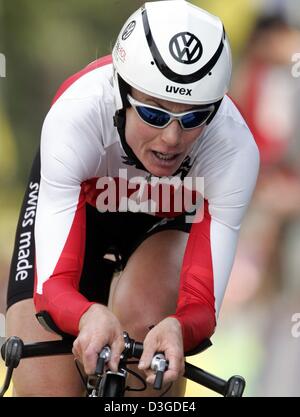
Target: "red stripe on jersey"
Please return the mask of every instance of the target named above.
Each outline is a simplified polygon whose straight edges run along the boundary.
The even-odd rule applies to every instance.
[[[78,290],[81,273],[83,264],[85,248],[86,226],[85,194],[81,191],[76,211],[70,231],[61,255],[55,268],[51,276],[43,285],[43,291],[42,295],[35,292],[34,300],[37,311],[47,310],[58,327],[64,332],[77,336],[79,321],[82,315],[93,303],[88,301]],[[35,276],[35,290],[37,283],[37,276]]]
[[[171,316],[179,320],[182,327],[184,347],[185,352],[195,348],[203,339],[208,338],[213,334],[216,325],[213,271],[210,236],[211,218],[208,209],[208,201],[204,202],[204,217],[201,223],[193,223],[184,256],[180,282],[179,297],[175,314]]]
[[[101,67],[112,63],[112,59],[111,55],[107,55],[92,62],[83,69],[73,75],[63,82],[63,83],[59,88],[51,104],[52,105],[56,102],[61,95],[75,82],[84,75],[96,69]]]

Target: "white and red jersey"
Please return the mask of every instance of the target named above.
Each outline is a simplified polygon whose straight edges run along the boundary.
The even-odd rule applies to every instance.
[[[110,57],[104,57],[69,79],[60,89],[44,122],[41,140],[41,178],[35,226],[36,265],[35,302],[37,310],[48,310],[57,325],[64,331],[77,336],[79,319],[91,304],[78,290],[84,257],[85,241],[85,203],[95,205],[99,190],[96,185],[99,178],[109,177],[117,180],[121,169],[126,170],[128,180],[137,177],[147,178],[149,173],[126,163],[126,156],[113,120],[116,109],[113,84],[113,69]],[[225,97],[215,117],[195,143],[189,155],[190,161],[188,177],[204,177],[204,217],[202,221],[193,224],[187,245],[182,267],[180,288],[176,316],[181,323],[183,331],[185,351],[191,349],[205,337],[211,337],[233,263],[240,226],[255,186],[259,165],[259,156],[255,142],[245,122],[230,99]]]

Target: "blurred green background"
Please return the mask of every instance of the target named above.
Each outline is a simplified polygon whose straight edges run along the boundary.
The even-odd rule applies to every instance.
[[[288,142],[289,158],[284,155],[279,161],[267,162],[262,184],[245,221],[243,228],[236,262],[219,321],[219,325],[213,340],[214,346],[201,356],[191,360],[211,372],[226,378],[235,373],[243,374],[248,382],[246,394],[257,396],[300,395],[300,339],[291,336],[292,315],[300,310],[299,300],[300,288],[298,282],[299,268],[299,200],[293,201],[291,210],[286,210],[288,196],[300,194],[299,167],[299,130],[296,126],[298,117],[292,114],[287,125],[294,128],[283,139]],[[34,154],[38,146],[42,124],[56,90],[65,79],[95,59],[110,52],[121,26],[130,14],[145,2],[137,0],[0,0],[0,52],[6,57],[6,77],[0,79],[0,312],[4,313],[7,281],[16,225],[25,186]],[[273,76],[284,73],[289,85],[281,94],[289,89],[288,103],[297,102],[290,107],[298,109],[300,77],[297,81],[291,76],[292,54],[300,51],[299,35],[298,31],[300,16],[298,0],[195,0],[191,2],[220,16],[223,20],[233,48],[234,76],[231,94],[243,108],[244,86],[248,85],[247,70],[249,61],[253,62],[253,31],[259,19],[276,14],[285,18],[289,32],[279,32],[279,41],[288,57],[276,61],[279,51],[265,64]],[[257,109],[263,103],[276,103],[283,109],[281,113],[288,112],[287,107],[278,98],[272,89],[258,99]],[[254,53],[255,65],[260,52],[264,57],[273,45],[271,37],[264,37]],[[277,173],[288,172],[294,181],[292,187],[276,183],[277,177],[268,177],[270,171]],[[211,395],[207,390],[196,391],[194,384],[188,384],[187,395]],[[285,198],[269,195],[281,185],[287,194]],[[268,126],[278,119],[274,117],[278,109],[273,110]],[[278,199],[283,200],[284,207],[274,208]],[[264,104],[264,108],[270,109],[269,104]],[[266,189],[265,177],[269,182]],[[289,37],[285,43],[280,40]],[[270,237],[264,241],[261,236]],[[274,132],[268,136],[276,136]],[[275,82],[271,86],[279,85]]]

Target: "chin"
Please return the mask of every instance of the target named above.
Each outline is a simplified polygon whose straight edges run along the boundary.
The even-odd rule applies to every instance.
[[[176,164],[176,166],[172,167],[158,167],[151,165],[147,166],[146,164],[145,167],[153,176],[162,177],[166,177],[173,176],[178,169],[179,169],[180,165]]]

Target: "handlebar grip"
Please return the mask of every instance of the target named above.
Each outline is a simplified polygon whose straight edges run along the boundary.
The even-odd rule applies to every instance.
[[[245,387],[246,383],[243,377],[239,376],[232,376],[228,381],[226,387],[225,397],[242,397]]]
[[[18,366],[20,361],[22,357],[24,344],[22,340],[19,337],[15,336],[11,336],[5,343],[2,347],[1,350],[1,355],[3,354],[5,362],[5,366],[15,368]]]
[[[160,390],[162,386],[164,373],[163,371],[158,371],[157,370],[155,379],[154,383],[153,388],[157,390]]]

